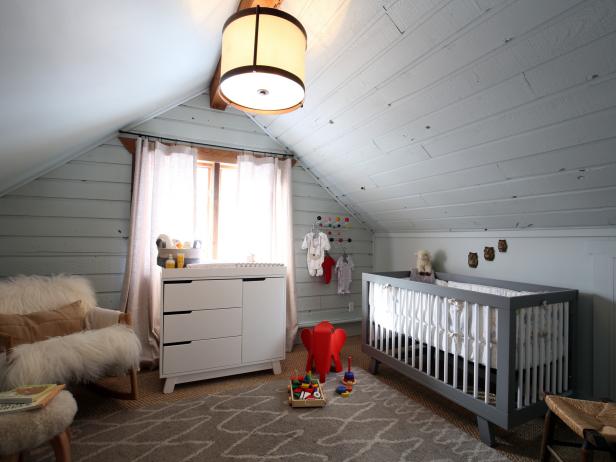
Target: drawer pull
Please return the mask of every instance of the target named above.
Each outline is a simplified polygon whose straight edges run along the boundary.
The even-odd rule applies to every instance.
[[[179,341],[181,342],[177,342],[165,343],[164,346],[170,346],[183,345],[190,344],[193,342],[191,341]]]
[[[190,284],[194,281],[192,280],[175,280],[171,281],[165,281],[164,283],[165,285],[170,284],[168,285],[175,284]]]
[[[189,314],[193,312],[193,310],[189,310],[185,311],[180,311],[168,312],[164,313],[164,316],[181,315],[185,314]]]
[[[262,278],[243,278],[243,281],[246,282],[250,282],[265,281],[266,278],[264,277],[260,277]]]

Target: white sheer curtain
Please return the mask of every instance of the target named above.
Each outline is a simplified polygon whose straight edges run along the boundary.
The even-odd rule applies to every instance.
[[[237,204],[235,232],[236,254],[237,261],[245,261],[252,256],[258,262],[285,263],[287,270],[287,351],[291,350],[297,330],[297,320],[295,296],[294,258],[292,236],[293,227],[292,212],[292,180],[291,175],[292,163],[291,159],[284,160],[272,157],[256,157],[250,153],[238,156]]]
[[[123,286],[121,309],[131,314],[133,326],[143,345],[142,363],[153,366],[157,364],[159,354],[158,347],[160,296],[159,282],[155,275],[157,253],[155,239],[161,232],[182,240],[192,240],[197,226],[196,217],[197,201],[196,164],[197,158],[194,149],[184,146],[168,146],[157,142],[155,144],[139,139],[134,160],[134,172],[129,247]]]

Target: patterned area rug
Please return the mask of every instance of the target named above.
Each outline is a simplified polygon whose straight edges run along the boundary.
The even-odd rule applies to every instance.
[[[358,382],[349,398],[343,398],[333,393],[340,380],[340,375],[330,374],[324,388],[329,402],[325,408],[293,409],[287,403],[287,380],[277,380],[181,401],[164,402],[140,408],[119,411],[95,418],[79,417],[73,425],[73,461],[107,461],[198,461],[211,460],[290,461],[488,461],[507,460],[504,455],[488,447],[439,416],[363,371],[355,370]],[[53,460],[50,449],[42,447],[32,453],[31,459],[40,462]]]

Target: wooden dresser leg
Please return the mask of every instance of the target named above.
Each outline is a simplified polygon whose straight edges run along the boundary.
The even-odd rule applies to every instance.
[[[177,382],[178,381],[174,378],[166,378],[165,381],[163,389],[163,393],[166,394],[172,393]]]
[[[56,460],[56,462],[71,462],[71,451],[69,435],[66,429],[65,431],[54,437],[50,442],[53,448]]]

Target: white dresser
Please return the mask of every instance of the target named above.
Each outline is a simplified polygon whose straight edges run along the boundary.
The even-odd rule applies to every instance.
[[[286,301],[285,288],[286,268],[282,265],[256,264],[213,264],[183,269],[161,269],[162,302],[161,307],[160,377],[165,379],[164,393],[172,393],[175,384],[272,368],[275,375],[280,373],[280,360],[284,359],[285,349]]]

